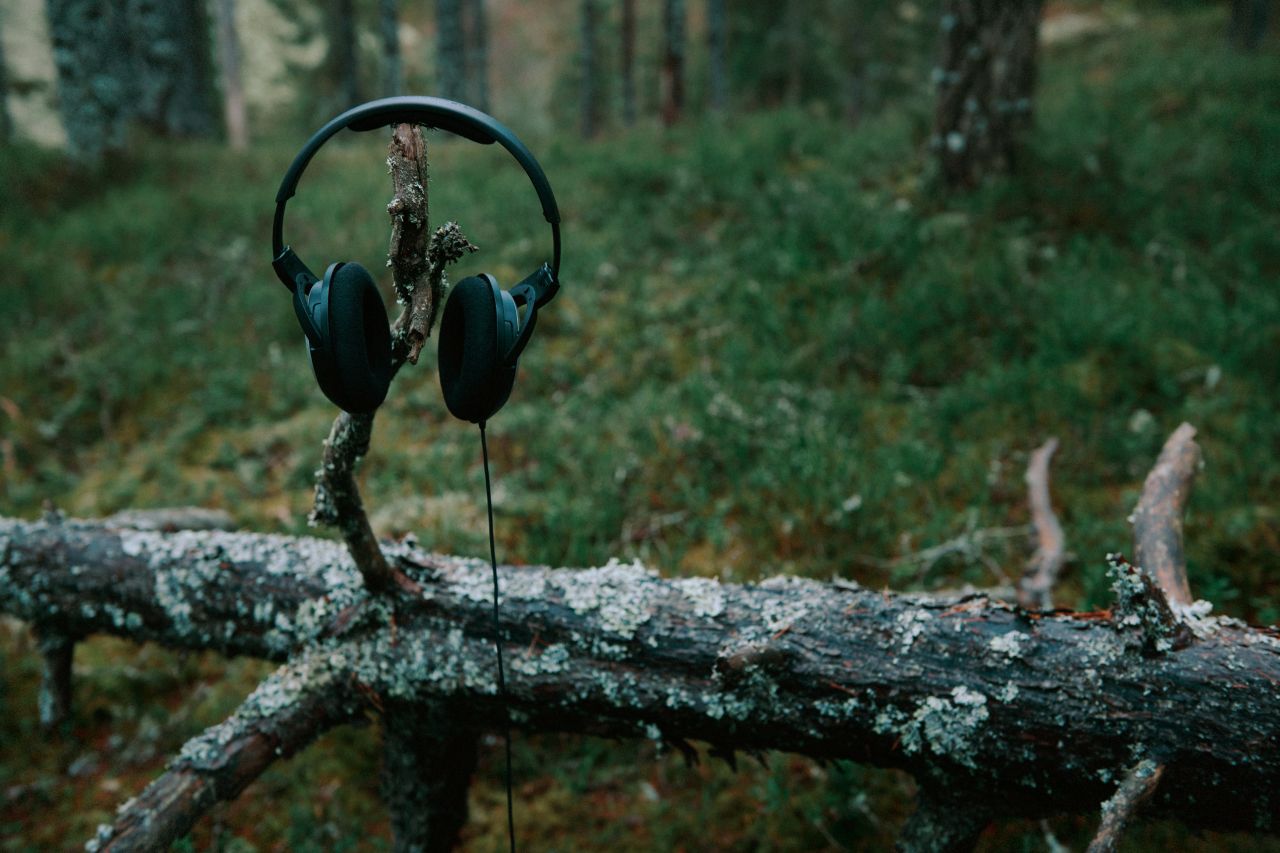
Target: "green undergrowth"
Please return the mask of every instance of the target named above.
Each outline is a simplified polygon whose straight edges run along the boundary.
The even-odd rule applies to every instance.
[[[970,535],[1028,523],[1023,477],[1030,449],[1057,435],[1052,491],[1072,555],[1057,597],[1064,606],[1107,607],[1104,553],[1130,547],[1129,513],[1163,439],[1184,419],[1197,426],[1205,457],[1185,528],[1192,590],[1222,611],[1267,624],[1280,620],[1280,521],[1277,517],[1280,361],[1280,58],[1226,52],[1220,10],[1144,14],[1139,24],[1050,50],[1042,64],[1036,128],[1019,176],[964,195],[939,192],[927,157],[928,99],[910,100],[852,130],[815,112],[733,116],[664,133],[643,129],[594,144],[533,138],[565,212],[564,292],[543,316],[510,404],[490,426],[501,557],[520,562],[586,566],[636,556],[665,572],[748,580],[784,572],[904,589],[993,584],[1019,573],[1030,547],[1022,537]],[[276,183],[304,129],[245,153],[143,140],[99,175],[80,174],[47,152],[0,149],[0,312],[0,512],[32,516],[47,499],[76,516],[186,503],[224,507],[249,529],[305,533],[311,479],[333,411],[313,384],[287,295],[269,270],[269,226]],[[707,756],[692,769],[656,745],[517,735],[519,823],[536,849],[883,849],[909,810],[910,783],[899,775],[783,757],[741,758],[737,773]],[[77,657],[78,716],[67,738],[39,743],[33,713],[37,668],[30,644],[12,629],[4,645],[0,759],[0,849],[69,845],[153,775],[181,740],[225,715],[267,669],[93,639]],[[360,475],[377,532],[416,535],[440,551],[482,554],[485,534],[477,435],[447,416],[434,378],[434,346],[394,384]],[[377,736],[359,728],[342,730],[267,776],[196,832],[195,849],[350,849],[387,846],[387,821],[377,801]],[[457,219],[481,251],[452,275],[487,270],[509,285],[545,258],[547,238],[532,191],[500,151],[449,142],[432,148],[432,222]],[[323,151],[290,209],[288,238],[312,265],[356,259],[378,272],[386,251],[388,186],[380,137],[365,135]],[[488,743],[473,795],[469,850],[502,848],[498,750]],[[1043,850],[1041,828],[1015,822],[991,832],[985,850]],[[1148,826],[1133,836],[1136,850],[1186,843],[1176,826]],[[1082,847],[1090,820],[1055,821],[1061,839]],[[927,561],[912,555],[966,535],[978,542]],[[118,756],[145,735],[156,742],[148,758]],[[99,756],[93,772],[66,773],[86,751]]]

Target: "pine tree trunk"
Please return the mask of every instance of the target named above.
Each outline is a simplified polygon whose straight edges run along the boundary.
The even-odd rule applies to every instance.
[[[635,0],[622,0],[622,15],[620,31],[621,51],[621,86],[623,122],[628,127],[635,125],[637,116],[635,72],[635,49],[636,19]]]
[[[663,14],[664,24],[664,47],[662,69],[662,115],[664,125],[670,127],[680,120],[684,107],[685,14],[685,0],[664,0]]]
[[[440,95],[446,98],[461,101],[467,97],[467,73],[466,50],[460,0],[437,0],[436,6],[437,32],[437,84]]]
[[[948,0],[941,22],[942,44],[940,67],[934,71],[938,92],[935,114],[933,144],[938,153],[943,179],[950,186],[973,186],[991,173],[1011,171],[1015,167],[1020,137],[1031,126],[1041,0]]]
[[[787,60],[787,70],[784,96],[787,103],[791,105],[798,105],[802,98],[802,73],[804,57],[804,31],[805,11],[800,0],[786,0],[784,12],[785,41]]]
[[[487,15],[483,0],[463,0],[463,10],[466,17],[466,31],[468,38],[465,54],[467,65],[466,73],[469,103],[484,111],[489,110],[488,61],[488,38]]]
[[[144,123],[161,133],[178,136],[211,136],[217,128],[209,23],[202,0],[126,0],[125,9],[129,39],[123,47],[130,61],[130,99],[134,114]]]
[[[707,9],[707,35],[708,57],[709,107],[715,111],[724,111],[728,103],[728,89],[726,69],[727,28],[725,0],[708,0]]]
[[[244,150],[248,143],[248,129],[246,107],[241,74],[241,51],[235,19],[236,9],[235,0],[216,0],[217,36],[225,122],[228,140],[233,149]]]
[[[58,103],[68,139],[68,152],[81,163],[92,165],[100,161],[104,152],[119,148],[124,142],[125,132],[133,107],[129,54],[120,46],[129,44],[125,0],[46,0],[46,10],[58,79]]]
[[[589,139],[595,136],[598,129],[598,105],[599,99],[597,89],[598,69],[597,64],[597,9],[595,0],[580,0],[580,130],[583,138]]]
[[[1228,39],[1233,45],[1246,50],[1254,50],[1259,46],[1267,30],[1270,16],[1270,0],[1232,0],[1231,13],[1228,32]]]
[[[329,26],[330,40],[328,62],[331,78],[336,84],[341,108],[346,109],[363,101],[359,76],[357,39],[354,0],[334,0],[331,5]]]
[[[12,124],[7,102],[8,90],[7,66],[3,46],[3,18],[0,18],[0,144],[6,144],[12,140]]]
[[[400,96],[403,91],[403,76],[402,59],[400,50],[398,14],[396,0],[379,0],[379,25],[383,46],[383,95],[387,97]]]

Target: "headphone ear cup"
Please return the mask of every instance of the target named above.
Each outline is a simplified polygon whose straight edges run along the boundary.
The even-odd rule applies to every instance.
[[[448,409],[456,418],[474,423],[485,421],[499,410],[510,396],[516,373],[515,366],[506,364],[503,356],[510,345],[511,331],[505,328],[499,330],[498,310],[505,296],[491,275],[470,276],[457,284],[449,295],[441,321],[438,351],[438,366],[442,391]]]
[[[357,262],[334,264],[326,274],[328,282],[328,341],[332,367],[327,382],[321,378],[321,387],[330,400],[349,413],[357,414],[373,412],[385,399],[391,378],[391,344],[388,318],[381,296],[370,273]]]

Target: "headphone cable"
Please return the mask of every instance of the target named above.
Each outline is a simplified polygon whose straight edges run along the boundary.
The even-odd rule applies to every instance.
[[[498,669],[498,683],[502,709],[505,749],[505,780],[507,803],[507,817],[510,849],[511,853],[516,853],[515,831],[513,807],[511,734],[500,627],[499,610],[499,593],[494,526],[493,505],[485,422],[480,420],[479,425],[481,441],[488,519],[488,529],[493,587],[493,613],[494,635]]]

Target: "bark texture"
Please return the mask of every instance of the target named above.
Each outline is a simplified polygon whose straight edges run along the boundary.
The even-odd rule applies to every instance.
[[[951,186],[972,186],[991,173],[1012,171],[1016,165],[1021,135],[1031,126],[1035,82],[1041,0],[947,0],[941,20],[941,55],[933,76],[937,87],[933,140],[944,181]]]
[[[979,596],[936,599],[784,577],[753,585],[722,584],[708,579],[661,579],[640,565],[615,563],[589,570],[502,567],[503,623],[512,719],[520,728],[675,740],[700,739],[724,748],[776,749],[906,769],[923,784],[963,791],[967,801],[997,805],[999,815],[1039,816],[1092,809],[1111,795],[1138,747],[1169,770],[1147,809],[1196,826],[1270,831],[1280,815],[1280,802],[1266,793],[1280,784],[1280,640],[1275,629],[1254,628],[1196,610],[1180,617],[1196,639],[1182,649],[1155,650],[1128,612],[1035,614]],[[397,577],[394,596],[370,597],[346,550],[335,542],[241,533],[112,530],[84,522],[51,523],[0,521],[0,611],[82,635],[101,631],[172,646],[326,662],[327,673],[343,673],[383,699],[464,707],[471,726],[494,726],[502,720],[494,669],[488,570],[484,562],[424,554],[404,544],[383,546]]]

